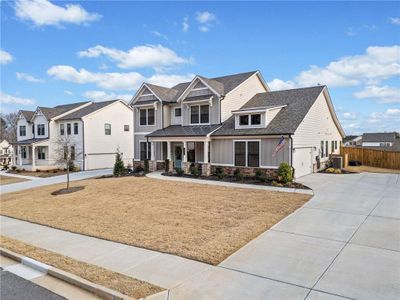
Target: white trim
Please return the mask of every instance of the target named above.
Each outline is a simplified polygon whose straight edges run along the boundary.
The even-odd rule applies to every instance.
[[[261,139],[253,139],[239,140],[235,139],[231,142],[233,142],[233,165],[236,167],[241,167],[258,168],[256,167],[249,167],[248,164],[248,142],[259,142],[259,168],[261,165]],[[236,166],[235,163],[235,142],[245,142],[245,166]]]
[[[262,113],[256,113],[247,113],[239,114],[235,115],[235,129],[246,129],[261,128],[265,128],[266,120],[266,112]],[[251,125],[251,116],[254,115],[260,115],[260,124]],[[240,117],[242,116],[248,116],[248,124],[246,125],[240,125]],[[264,125],[263,123],[264,120]]]
[[[134,135],[147,135],[152,133],[153,131],[149,132],[135,132]]]
[[[153,107],[154,108],[148,107],[150,108],[139,108],[138,114],[139,112],[139,118],[138,118],[139,120],[138,125],[139,127],[143,127],[156,126],[156,112],[157,110]],[[148,121],[149,116],[148,111],[149,109],[153,109],[154,111],[154,124],[150,124],[149,126]],[[146,110],[146,125],[142,125],[140,124],[141,120],[140,111],[142,110]]]
[[[216,163],[210,163],[211,165],[216,166],[222,166],[231,167],[235,167],[235,165],[234,164],[230,164]]]
[[[150,89],[150,91],[162,104],[162,99],[159,98],[156,93],[155,94],[149,86],[147,86],[147,84],[143,82],[139,89],[138,89],[136,93],[128,104],[130,106],[134,105],[135,101],[137,101],[137,99],[140,93],[143,88],[144,87],[146,87],[149,91]]]
[[[181,102],[185,97],[186,99],[187,94],[191,91],[193,86],[196,81],[197,78],[199,80],[215,94],[219,97],[222,96],[217,92],[202,79],[197,75],[196,75],[194,79],[193,79],[189,85],[180,96],[177,100],[176,102]]]
[[[157,103],[159,102],[156,100],[155,99],[153,103],[143,104],[132,104],[134,108],[138,109],[142,107],[151,106],[153,106]]]

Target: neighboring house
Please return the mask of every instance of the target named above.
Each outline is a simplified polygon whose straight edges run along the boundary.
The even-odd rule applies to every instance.
[[[275,172],[281,162],[287,162],[293,166],[297,177],[313,172],[323,167],[331,154],[338,154],[344,133],[336,116],[328,91],[326,86],[271,92],[258,71],[208,79],[202,76],[196,76],[191,82],[181,83],[171,88],[167,88],[144,83],[133,98],[130,104],[134,109],[135,130],[134,135],[135,145],[134,156],[136,164],[142,164],[144,159],[150,159],[150,170],[163,169],[165,158],[170,160],[170,168],[182,168],[187,173],[192,162],[201,165],[203,174],[208,175],[218,166],[230,173],[237,168],[241,168],[244,172],[254,173],[258,168]],[[275,149],[282,138],[285,144],[282,150],[275,154]]]
[[[13,151],[13,147],[7,140],[3,140],[0,144],[0,165],[1,167],[6,166],[8,166],[12,164],[14,149]]]
[[[382,133],[364,133],[362,136],[362,147],[375,148],[380,148],[390,150],[394,144],[395,140],[399,138],[399,134],[396,132],[386,132]]]
[[[361,146],[362,142],[362,136],[353,135],[349,135],[344,138],[343,141],[344,146]]]
[[[112,167],[114,162],[117,149],[122,153],[125,163],[131,163],[133,156],[132,129],[133,131],[132,110],[122,99],[102,102],[84,102],[62,105],[51,108],[39,107],[34,111],[19,111],[17,126],[17,141],[15,145],[17,149],[16,158],[16,164],[19,168],[29,170],[43,170],[59,168],[56,161],[58,155],[57,150],[59,146],[57,142],[61,136],[68,135],[76,143],[70,151],[76,154],[74,164],[82,170],[86,170]]]

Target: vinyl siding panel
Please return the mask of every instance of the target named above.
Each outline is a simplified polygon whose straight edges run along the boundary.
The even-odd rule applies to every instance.
[[[221,102],[221,114],[222,122],[228,119],[231,115],[231,110],[237,110],[253,97],[256,93],[266,92],[266,90],[262,83],[257,74],[254,74],[240,85],[227,94]]]
[[[210,124],[220,124],[219,117],[220,101],[217,96],[213,96],[212,104],[209,109],[210,109]],[[199,103],[191,102],[184,102],[183,100],[182,107],[182,118],[183,126],[191,125],[190,124],[190,106],[192,105],[196,105],[209,104],[209,102],[197,102]]]
[[[342,138],[338,129],[333,119],[326,100],[324,93],[321,93],[297,129],[293,137],[293,148],[313,147],[317,150],[313,150],[313,163],[315,163],[315,156],[319,155],[320,151],[320,145],[321,141],[328,141],[329,147],[329,153],[331,153],[331,141],[337,141],[338,149],[333,151],[334,154],[339,154],[340,151],[339,146]],[[320,160],[325,161],[329,158],[325,157]],[[295,159],[294,155],[293,159]]]
[[[278,144],[280,139],[278,138],[272,138],[270,139],[262,139],[261,144],[261,166],[266,166],[279,167],[280,163],[285,162],[289,163],[290,156],[289,141],[287,138],[285,147],[281,150],[274,156],[275,149]]]
[[[211,163],[218,164],[233,164],[233,140],[229,139],[213,139],[211,143]]]
[[[136,135],[136,133],[145,132],[151,132],[156,130],[162,128],[162,112],[161,105],[159,102],[156,104],[155,117],[155,125],[151,126],[140,126],[140,108],[133,108],[134,114],[134,131]],[[150,106],[142,107],[143,108],[152,108],[155,106],[153,105],[148,105]]]

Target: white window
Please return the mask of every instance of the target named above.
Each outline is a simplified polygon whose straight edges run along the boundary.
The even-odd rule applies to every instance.
[[[26,126],[22,125],[24,126],[19,126],[19,135],[22,136],[26,136]]]
[[[43,124],[38,124],[37,127],[37,135],[41,135],[41,136],[45,135],[45,125]]]
[[[111,124],[107,123],[105,125],[105,135],[111,135]]]
[[[45,158],[45,147],[38,147],[37,152],[38,150],[37,154],[38,152],[38,159],[40,160],[44,160]]]
[[[139,114],[140,114],[139,118],[140,126],[151,126],[155,125],[155,109],[153,108],[150,108],[146,109],[140,109]]]
[[[261,125],[261,114],[257,113],[258,114],[249,114],[239,115],[239,125],[242,126],[254,126]]]
[[[209,105],[192,105],[190,108],[190,123],[193,124],[208,124],[210,123],[209,110]]]

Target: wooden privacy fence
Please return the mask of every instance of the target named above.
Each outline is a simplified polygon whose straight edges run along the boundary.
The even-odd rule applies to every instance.
[[[348,156],[348,161],[354,160],[360,161],[363,165],[375,167],[394,169],[400,169],[400,152],[394,151],[379,150],[373,149],[369,149],[358,147],[345,147],[341,146],[341,155],[344,157],[346,153]]]

